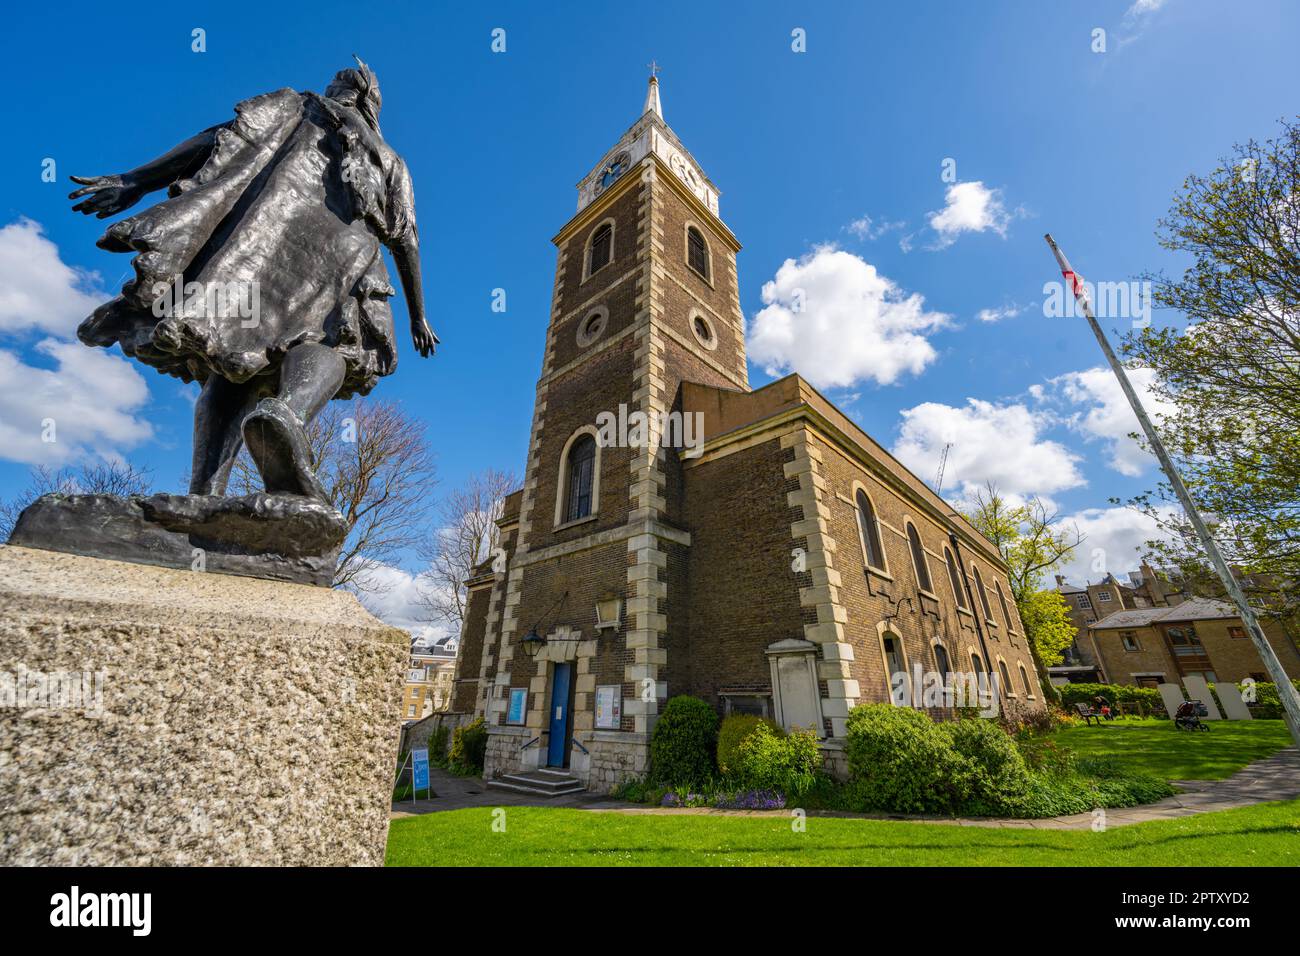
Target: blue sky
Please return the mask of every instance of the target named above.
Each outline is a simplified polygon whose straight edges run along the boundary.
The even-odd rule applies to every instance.
[[[931,481],[942,445],[952,442],[945,493],[994,479],[1013,494],[1044,494],[1083,525],[1116,572],[1127,570],[1143,528],[1106,501],[1153,486],[1153,470],[1122,438],[1132,427],[1081,320],[1043,316],[1043,283],[1056,277],[1042,234],[1050,229],[1088,279],[1117,281],[1180,264],[1157,247],[1152,230],[1186,174],[1209,171],[1235,140],[1273,135],[1278,117],[1294,113],[1294,39],[1300,32],[1300,7],[1282,0],[1219,4],[1189,0],[1077,3],[784,4],[658,3],[654,5],[393,3],[382,7],[324,1],[305,6],[232,4],[115,8],[80,3],[12,10],[2,52],[11,77],[7,146],[0,159],[0,497],[21,489],[33,464],[116,454],[151,468],[160,488],[177,489],[188,466],[192,389],[112,354],[72,346],[76,322],[121,282],[130,259],[93,247],[105,224],[69,213],[67,175],[124,171],[229,115],[238,99],[283,86],[318,90],[358,52],[377,71],[384,93],[383,134],[408,162],[415,184],[429,317],[444,342],[436,358],[421,362],[403,336],[400,368],[377,391],[428,419],[444,486],[486,466],[522,470],[554,270],[553,236],[575,211],[575,184],[639,115],[649,60],[659,61],[665,117],[721,191],[721,215],[740,240],[741,305],[752,327],[751,380],[756,387],[793,368],[814,380],[870,433]],[[53,448],[30,441],[33,427],[55,404],[73,419],[72,437]],[[809,286],[809,310],[787,313],[789,290]],[[494,288],[507,290],[507,312],[490,311]],[[506,30],[506,53],[491,52],[492,29]],[[41,181],[44,160],[55,160],[58,183]],[[206,52],[192,52],[192,29],[205,30]],[[794,29],[806,31],[806,53],[791,50]],[[1095,29],[1105,30],[1106,52],[1093,52]]]

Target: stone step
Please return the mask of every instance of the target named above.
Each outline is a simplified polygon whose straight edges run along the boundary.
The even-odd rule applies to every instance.
[[[579,780],[566,772],[549,768],[543,768],[535,771],[507,774],[489,781],[486,785],[491,788],[548,797],[552,797],[585,791],[585,787]]]

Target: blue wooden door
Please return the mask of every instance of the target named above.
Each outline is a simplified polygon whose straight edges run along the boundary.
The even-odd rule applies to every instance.
[[[570,717],[570,703],[571,663],[558,663],[554,665],[550,702],[551,707],[548,752],[548,766],[563,767],[567,763]]]

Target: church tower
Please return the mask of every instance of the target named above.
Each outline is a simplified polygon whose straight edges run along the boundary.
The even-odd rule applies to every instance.
[[[652,725],[685,661],[686,568],[691,535],[680,526],[682,479],[677,436],[637,435],[635,427],[602,434],[601,421],[627,422],[639,411],[655,421],[674,410],[683,380],[743,392],[749,389],[735,259],[739,244],[719,216],[719,192],[665,120],[658,80],[652,71],[641,115],[578,184],[577,214],[553,237],[557,250],[556,277],[517,521],[510,518],[505,566],[494,575],[480,669],[464,661],[461,669],[481,672],[478,706],[490,726],[488,772],[563,766],[594,787],[645,770]]]

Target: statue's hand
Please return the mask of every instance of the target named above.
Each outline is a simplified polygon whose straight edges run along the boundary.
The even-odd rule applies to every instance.
[[[115,174],[110,176],[90,177],[70,176],[71,180],[83,187],[69,194],[69,199],[76,199],[85,196],[89,197],[73,206],[73,211],[89,215],[93,214],[102,219],[131,207],[145,194],[145,190],[128,177]]]
[[[439,340],[425,320],[422,318],[411,321],[411,335],[414,346],[422,357],[428,357],[434,353]]]

